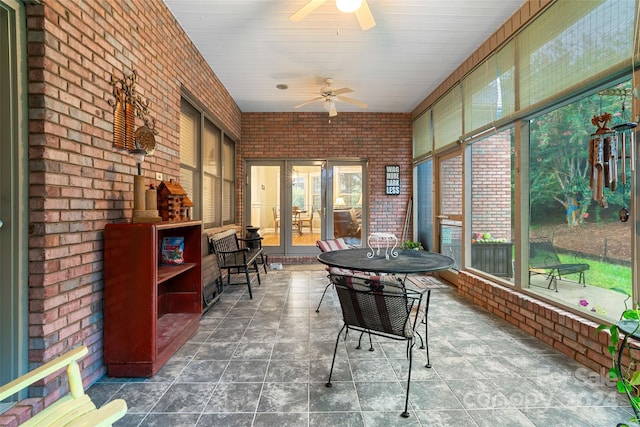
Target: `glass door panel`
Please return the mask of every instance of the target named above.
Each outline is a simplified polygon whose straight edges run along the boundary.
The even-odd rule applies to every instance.
[[[266,251],[268,247],[281,247],[281,227],[280,200],[281,194],[280,187],[282,166],[278,165],[250,165],[249,168],[250,179],[249,183],[250,193],[250,208],[247,220],[248,226],[259,227],[258,233],[263,237],[263,245]]]
[[[321,213],[323,208],[322,197],[322,162],[312,162],[310,163],[296,163],[291,165],[291,184],[290,225],[291,229],[290,240],[290,246],[296,248],[295,252],[300,253],[303,247],[311,248],[315,253],[316,241],[321,239],[322,223]]]
[[[417,187],[414,196],[416,205],[415,212],[417,231],[417,240],[420,241],[424,248],[429,251],[433,250],[433,161],[429,160],[416,166],[417,177],[416,184]]]
[[[331,187],[333,238],[344,238],[347,243],[353,245],[358,246],[362,246],[363,224],[362,217],[363,209],[363,194],[365,194],[363,187],[363,166],[360,164],[351,164],[347,165],[335,165],[332,167],[331,180]]]

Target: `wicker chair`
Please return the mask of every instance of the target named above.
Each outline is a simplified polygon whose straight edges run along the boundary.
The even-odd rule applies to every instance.
[[[396,340],[406,341],[409,364],[404,411],[400,415],[409,418],[408,405],[412,364],[412,352],[416,335],[420,337],[423,349],[426,343],[427,363],[426,367],[431,367],[429,358],[426,320],[430,296],[430,289],[420,292],[407,289],[401,281],[391,276],[372,276],[366,277],[330,274],[330,278],[336,289],[342,310],[344,325],[340,330],[336,342],[329,379],[325,386],[332,387],[331,381],[338,345],[342,332],[346,330],[345,337],[350,329],[361,332],[358,348],[363,334],[375,335]],[[416,329],[419,324],[425,324],[425,335],[424,341]]]

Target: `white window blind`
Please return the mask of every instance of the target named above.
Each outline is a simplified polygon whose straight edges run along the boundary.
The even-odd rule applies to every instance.
[[[223,173],[222,216],[223,224],[232,223],[236,220],[234,215],[235,209],[234,203],[235,199],[234,195],[235,179],[235,145],[232,140],[225,136],[223,144],[222,156],[223,166]]]
[[[234,145],[232,141],[225,137],[223,148],[223,176],[225,180],[233,181],[235,176],[235,154]]]
[[[609,75],[611,69],[621,67],[627,62],[630,67],[633,48],[633,27],[635,11],[635,0],[559,0],[518,35],[520,108],[524,109],[542,102],[546,104],[560,92],[587,80]]]
[[[208,175],[204,175],[203,180],[203,223],[208,224],[219,224],[220,222],[215,209],[215,184],[216,180],[212,176]]]
[[[222,200],[223,206],[222,219],[224,224],[233,222],[233,203],[234,199],[233,194],[233,183],[225,181],[223,183],[223,189]]]
[[[220,172],[219,155],[220,157],[220,147],[221,131],[209,121],[205,120],[203,140],[203,159],[204,157],[203,167],[204,173],[219,176]]]
[[[194,182],[194,173],[192,170],[181,168],[180,173],[180,184],[186,192],[188,197],[193,201],[197,195],[193,193],[195,189]]]
[[[446,146],[458,140],[462,133],[462,102],[460,85],[457,85],[433,105],[433,122],[434,144],[434,149],[438,149]]]
[[[184,165],[195,168],[197,164],[197,153],[199,129],[199,117],[198,112],[193,109],[188,103],[182,102],[181,106],[180,123],[180,162]]]

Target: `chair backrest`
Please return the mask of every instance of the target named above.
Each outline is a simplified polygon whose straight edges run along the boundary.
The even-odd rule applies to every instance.
[[[386,279],[382,276],[370,276],[366,277],[330,274],[330,278],[336,288],[345,324],[349,326],[386,335],[404,338],[412,338],[414,333],[410,317],[412,307],[416,300],[408,297],[406,291],[399,283]]]
[[[274,220],[277,220],[279,216],[278,214],[278,210],[276,206],[275,205],[272,209],[273,215]]]
[[[338,239],[318,240],[316,242],[316,246],[323,252],[327,252],[339,250],[351,249],[352,247],[347,244],[343,238],[336,238]]]
[[[562,264],[551,241],[539,241],[537,242],[530,242],[529,261],[529,265],[533,268],[539,268],[543,267],[556,266]]]

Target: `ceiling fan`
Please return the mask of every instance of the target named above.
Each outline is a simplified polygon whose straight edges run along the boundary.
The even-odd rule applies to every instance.
[[[357,19],[362,30],[365,31],[375,26],[376,24],[368,4],[366,0],[335,0],[336,6],[338,10],[344,13],[355,13]],[[304,19],[308,15],[313,12],[328,0],[310,0],[289,17],[290,21],[298,22]]]
[[[354,92],[349,88],[342,88],[334,90],[332,86],[333,82],[332,78],[325,78],[326,86],[322,87],[320,91],[320,96],[313,98],[293,107],[298,108],[316,101],[323,101],[323,108],[328,111],[330,117],[335,117],[337,114],[336,101],[346,102],[362,108],[367,108],[367,104],[358,100],[344,96],[343,94]]]

